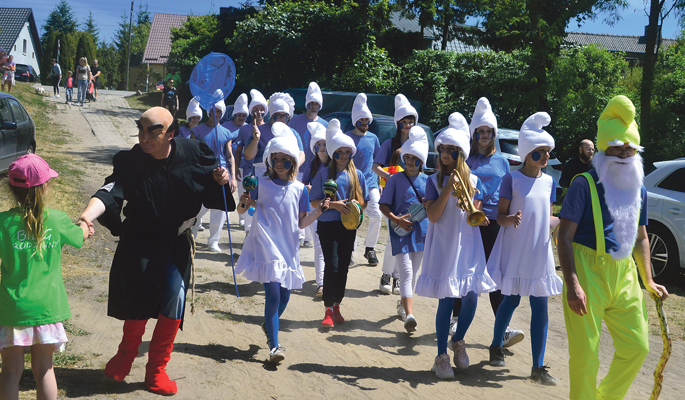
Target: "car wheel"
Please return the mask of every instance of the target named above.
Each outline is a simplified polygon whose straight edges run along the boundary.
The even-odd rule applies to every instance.
[[[678,276],[680,272],[680,263],[678,250],[676,242],[669,230],[664,226],[660,224],[652,222],[647,227],[650,250],[651,263],[653,279],[658,283],[662,284],[673,283],[672,280]]]
[[[35,153],[35,146],[34,144],[30,144],[27,150],[27,154],[31,154]]]

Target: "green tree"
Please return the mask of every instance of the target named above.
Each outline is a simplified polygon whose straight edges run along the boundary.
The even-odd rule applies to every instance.
[[[99,36],[100,30],[97,26],[94,20],[92,13],[90,10],[88,18],[86,20],[83,24],[83,30],[91,35],[93,43],[98,43],[99,41]]]
[[[96,47],[94,42],[90,33],[86,32],[79,32],[74,34],[77,41],[74,60],[74,68],[79,65],[79,61],[81,57],[85,57],[89,65],[91,64],[96,57]]]
[[[43,43],[51,31],[67,34],[75,32],[78,26],[78,23],[74,13],[69,3],[65,0],[60,0],[60,2],[56,5],[54,10],[49,14],[44,25],[43,24],[44,33],[41,39],[41,45],[44,51]]]
[[[109,74],[108,85],[113,86],[121,90],[125,90],[127,71],[127,59],[129,44],[129,15],[123,15],[119,23],[119,28],[115,31],[112,43],[115,50],[115,55],[114,60],[107,60],[107,63],[114,62],[106,66],[103,62],[103,74]],[[146,4],[140,6],[134,19],[134,23],[131,30],[131,53],[130,66],[139,66],[142,62],[143,55],[149,34],[151,22],[150,14]],[[130,84],[129,89],[134,90],[138,84],[135,83],[136,76],[129,76]]]

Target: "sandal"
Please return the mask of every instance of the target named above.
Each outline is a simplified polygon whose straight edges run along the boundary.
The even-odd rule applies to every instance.
[[[323,294],[323,286],[319,286],[316,291],[315,296],[317,298],[321,298]]]

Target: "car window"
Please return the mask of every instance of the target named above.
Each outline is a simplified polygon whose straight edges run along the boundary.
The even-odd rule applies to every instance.
[[[23,123],[27,121],[28,117],[25,112],[23,108],[19,103],[19,102],[13,99],[8,99],[14,120],[18,125]]]
[[[519,155],[518,146],[518,139],[499,139],[500,147],[502,153],[506,153],[514,155]]]
[[[8,121],[12,122],[13,120],[8,106],[5,100],[4,99],[0,99],[0,123],[2,123],[6,121]]]
[[[657,187],[664,189],[685,193],[685,166],[684,168],[680,168],[674,171],[670,174],[657,185]]]
[[[351,116],[343,115],[336,115],[335,118],[339,119],[341,130],[345,131],[354,129],[354,128],[351,124]]]

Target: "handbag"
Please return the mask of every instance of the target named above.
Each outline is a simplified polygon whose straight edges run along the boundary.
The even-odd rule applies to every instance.
[[[410,215],[408,219],[411,222],[421,222],[428,216],[422,202],[418,202],[410,205],[408,209],[408,212]],[[390,221],[390,226],[397,235],[401,237],[405,237],[409,235],[412,231],[408,231],[403,228],[394,222]],[[403,175],[406,177],[413,189],[416,195],[417,199],[422,199],[422,196],[421,196],[411,180],[408,176],[405,171],[402,171]]]

